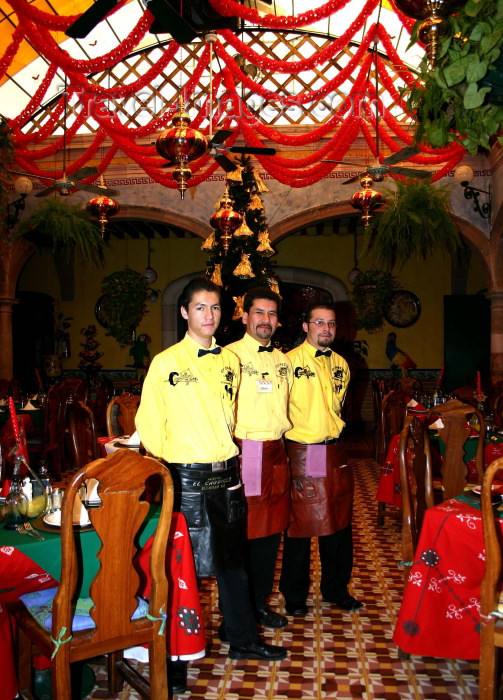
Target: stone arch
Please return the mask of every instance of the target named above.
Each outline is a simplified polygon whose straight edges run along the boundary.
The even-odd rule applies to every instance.
[[[177,342],[178,316],[177,301],[184,286],[193,278],[204,274],[203,270],[182,276],[174,280],[167,285],[162,294],[161,327],[162,349],[168,347]],[[345,302],[349,300],[347,288],[341,280],[331,275],[319,271],[302,268],[282,266],[277,266],[275,270],[282,281],[286,282],[312,285],[323,289],[331,293],[334,302]]]

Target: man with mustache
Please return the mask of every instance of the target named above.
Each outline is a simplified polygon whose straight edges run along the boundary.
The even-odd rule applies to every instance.
[[[267,600],[272,590],[276,559],[282,533],[289,523],[290,509],[290,472],[282,435],[292,426],[287,415],[288,394],[292,383],[292,368],[285,355],[271,345],[271,339],[277,327],[280,297],[266,286],[249,290],[244,297],[242,321],[246,328],[244,338],[226,347],[240,357],[241,377],[238,392],[235,437],[241,451],[241,472],[248,509],[247,524],[249,567],[253,607],[258,622],[265,627],[280,628],[287,624],[287,618],[269,608]]]
[[[235,416],[235,400],[239,377],[239,361],[233,353],[216,345],[214,335],[221,318],[220,288],[202,276],[190,281],[181,293],[180,313],[187,322],[187,333],[180,342],[158,354],[151,364],[143,386],[141,401],[136,417],[136,426],[142,442],[150,454],[164,461],[172,474],[175,490],[174,509],[185,514],[193,550],[197,578],[217,576],[220,604],[230,645],[228,656],[233,659],[257,659],[265,661],[277,661],[286,657],[286,649],[265,643],[259,638],[256,621],[251,608],[244,556],[246,545],[245,501],[238,468],[238,449],[232,438]],[[171,667],[172,693],[179,694],[186,690],[186,662],[178,659]]]
[[[289,417],[294,427],[285,434],[286,447],[292,469],[292,518],[284,542],[282,569],[279,587],[285,598],[285,606],[288,613],[294,616],[304,616],[309,612],[306,604],[310,583],[310,553],[311,537],[317,536],[321,566],[320,590],[324,600],[344,610],[357,610],[363,605],[347,592],[352,573],[353,551],[351,524],[354,486],[352,474],[340,436],[344,425],[341,412],[349,380],[349,368],[345,360],[330,349],[336,330],[336,317],[334,305],[325,303],[314,303],[308,307],[303,325],[306,340],[287,354],[292,363],[294,379],[289,401]]]

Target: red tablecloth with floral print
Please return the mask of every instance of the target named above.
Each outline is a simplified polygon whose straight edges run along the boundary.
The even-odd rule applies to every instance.
[[[480,585],[485,569],[485,553],[479,497],[465,494],[427,510],[394,632],[393,640],[402,651],[416,655],[473,660],[479,658],[480,644]],[[497,520],[503,532],[503,520]]]

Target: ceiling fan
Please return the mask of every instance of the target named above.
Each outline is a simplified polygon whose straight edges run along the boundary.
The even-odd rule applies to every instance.
[[[156,34],[169,33],[178,44],[190,43],[200,34],[210,30],[221,29],[238,30],[238,19],[234,17],[223,17],[214,10],[208,0],[144,0],[144,5],[152,14],[154,18],[149,31]],[[106,17],[108,13],[118,5],[119,0],[96,0],[74,23],[69,26],[65,33],[72,38],[84,38]]]
[[[371,176],[374,182],[382,182],[385,176],[389,174],[395,174],[413,178],[424,179],[430,177],[432,173],[426,170],[419,170],[396,165],[409,159],[421,151],[415,146],[408,146],[393,154],[379,161],[380,146],[379,133],[379,117],[377,103],[377,99],[376,100],[375,132],[376,140],[376,156],[374,165],[367,165],[364,170],[352,177],[344,181],[343,185],[352,183],[367,174]],[[375,84],[376,98],[378,97],[379,93],[378,68],[378,59],[377,40],[374,45],[375,65]],[[361,168],[360,164],[347,161],[327,160],[321,161],[346,165],[350,165]]]
[[[103,185],[94,185],[81,182],[81,180],[100,173],[97,167],[91,166],[85,166],[77,171],[72,175],[67,177],[65,172],[62,179],[56,179],[24,172],[10,171],[13,174],[26,176],[31,178],[35,177],[42,180],[49,180],[53,182],[52,186],[47,187],[34,195],[36,197],[44,197],[56,191],[61,196],[68,196],[72,189],[82,190],[111,197],[120,195],[118,190],[110,189]]]

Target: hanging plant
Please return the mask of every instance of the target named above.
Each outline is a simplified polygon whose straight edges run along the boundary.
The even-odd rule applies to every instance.
[[[134,340],[134,333],[147,310],[147,301],[151,293],[151,289],[142,274],[129,268],[112,273],[103,280],[102,287],[104,313],[106,314],[108,326],[106,334],[114,337],[122,348],[132,344]]]
[[[355,329],[360,330],[365,330],[370,333],[379,332],[384,324],[384,317],[389,310],[392,299],[393,293],[399,286],[398,282],[394,276],[387,272],[373,269],[359,274],[353,285],[352,298],[356,313],[355,320]]]
[[[503,120],[503,81],[501,75],[503,68],[503,57],[501,51],[503,44],[503,12],[500,0],[470,0],[447,19],[450,28],[439,38],[439,55],[433,70],[429,69],[427,57],[423,59],[417,81],[412,89],[405,88],[402,92],[407,101],[407,107],[417,116],[416,140],[436,148],[444,147],[454,142],[462,144],[470,154],[476,154],[480,146],[489,151],[491,137],[498,135],[499,142],[503,143],[500,131]],[[411,43],[417,42],[418,21],[415,26]]]
[[[396,191],[386,190],[387,209],[375,217],[368,230],[368,248],[373,250],[375,261],[391,269],[398,264],[402,266],[412,257],[419,257],[425,259],[441,248],[452,255],[462,255],[463,248],[460,235],[450,215],[450,186],[434,187],[429,180],[409,180],[396,182]]]
[[[102,263],[104,244],[98,225],[90,221],[86,213],[79,204],[67,204],[60,195],[45,198],[40,204],[29,216],[22,220],[19,226],[18,235],[23,236],[41,248],[50,248],[53,253],[64,252],[70,260],[74,251],[86,261],[97,265]]]

